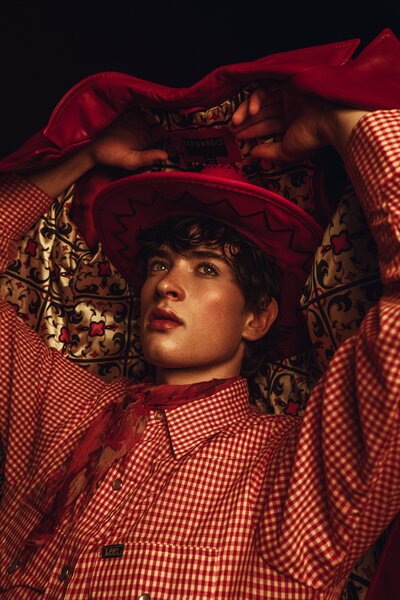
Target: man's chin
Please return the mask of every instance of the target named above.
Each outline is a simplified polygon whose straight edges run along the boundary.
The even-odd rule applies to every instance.
[[[176,356],[176,352],[168,352],[164,353],[156,352],[144,352],[144,357],[146,361],[155,368],[172,370],[193,368],[193,365],[192,365],[186,361],[181,360],[177,360]]]

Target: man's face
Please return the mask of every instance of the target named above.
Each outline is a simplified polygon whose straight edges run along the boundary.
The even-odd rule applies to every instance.
[[[148,275],[141,292],[141,335],[143,351],[147,361],[157,367],[157,383],[192,383],[213,378],[229,377],[239,373],[244,349],[242,334],[250,315],[245,309],[245,301],[232,269],[219,250],[201,246],[181,254],[167,247],[163,247],[148,260]]]

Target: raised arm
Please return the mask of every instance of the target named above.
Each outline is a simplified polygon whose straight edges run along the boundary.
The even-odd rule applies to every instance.
[[[400,509],[400,423],[399,412],[400,384],[400,219],[400,112],[396,110],[371,112],[340,108],[312,99],[307,103],[303,97],[297,105],[297,113],[286,124],[282,117],[268,118],[266,109],[260,103],[258,113],[248,102],[234,124],[244,138],[256,126],[259,135],[277,134],[278,118],[287,129],[280,143],[259,145],[252,153],[267,159],[299,159],[304,153],[326,144],[333,144],[342,155],[378,246],[380,273],[385,286],[382,298],[367,314],[357,335],[347,340],[337,351],[310,399],[297,445],[287,447],[287,461],[273,484],[274,502],[266,502],[259,521],[260,553],[267,562],[285,574],[321,591],[337,585],[339,590],[352,565],[373,542]]]
[[[54,197],[60,194],[85,173],[97,165],[103,165],[122,168],[133,171],[140,168],[153,165],[156,161],[167,159],[167,152],[158,148],[149,148],[165,137],[165,131],[149,120],[148,116],[137,110],[124,114],[115,121],[102,135],[80,151],[64,161],[52,167],[24,175],[28,180],[40,188],[50,196]]]
[[[0,435],[6,454],[6,485],[11,486],[22,481],[30,481],[27,477],[32,454],[44,452],[53,431],[64,432],[67,440],[72,427],[81,419],[105,389],[106,384],[65,359],[56,351],[47,349],[35,332],[26,326],[8,303],[0,300]],[[160,137],[160,132],[141,119],[137,111],[119,120],[99,138],[78,153],[59,164],[24,176],[6,175],[0,179],[0,270],[4,270],[15,257],[19,238],[51,204],[52,196],[56,196],[94,165],[99,163],[134,169],[150,164],[166,157],[165,151],[146,148]]]
[[[97,165],[113,166],[130,170],[136,170],[167,158],[167,152],[158,148],[148,148],[157,144],[166,134],[159,127],[148,120],[147,116],[137,109],[121,116],[100,136],[84,148],[66,159],[52,166],[28,173],[21,177],[14,175],[7,175],[0,178],[0,267],[1,273],[14,258],[16,249],[15,243],[25,232],[49,207],[53,198],[65,191],[69,186],[91,169]]]

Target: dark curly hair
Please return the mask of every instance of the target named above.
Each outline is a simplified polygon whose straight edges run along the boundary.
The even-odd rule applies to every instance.
[[[139,259],[142,272],[142,281],[146,278],[148,256],[152,255],[163,246],[167,246],[176,252],[183,253],[190,249],[204,245],[211,248],[220,250],[224,258],[234,271],[236,279],[244,297],[246,310],[260,311],[266,308],[273,297],[280,305],[280,282],[279,271],[273,260],[250,240],[232,228],[216,220],[202,217],[179,217],[170,218],[156,225],[139,232],[136,239],[140,246]],[[245,351],[242,365],[241,374],[246,377],[256,374],[265,359],[272,360],[279,340],[279,326],[276,321],[264,337],[256,341],[246,341]]]

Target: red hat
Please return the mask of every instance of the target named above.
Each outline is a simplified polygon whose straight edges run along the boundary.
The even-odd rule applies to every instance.
[[[321,239],[322,233],[320,226],[303,210],[278,194],[246,182],[228,179],[206,173],[178,172],[162,173],[148,173],[130,176],[112,183],[99,193],[96,199],[93,213],[97,234],[108,257],[126,279],[139,289],[140,285],[139,265],[136,259],[139,248],[136,238],[138,231],[161,222],[172,216],[198,216],[212,218],[230,226],[251,240],[275,260],[282,274],[282,298],[280,310],[280,323],[285,339],[279,350],[281,356],[290,356],[304,349],[308,345],[302,316],[299,310],[301,292],[309,272],[314,252]]]

